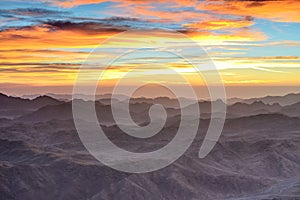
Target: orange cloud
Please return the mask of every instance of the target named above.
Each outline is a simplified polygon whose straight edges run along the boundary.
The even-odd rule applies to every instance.
[[[131,11],[130,15],[136,17],[143,17],[145,18],[150,17],[156,19],[156,21],[163,22],[181,22],[185,20],[196,19],[209,19],[213,17],[209,14],[199,12],[189,11],[170,11],[156,10],[157,8],[147,5],[138,5],[133,7],[127,8]]]
[[[206,21],[195,23],[188,24],[184,24],[184,26],[185,26],[192,29],[201,30],[216,30],[232,28],[240,28],[252,26],[254,23],[253,21],[249,20],[216,20],[212,21]]]
[[[43,49],[60,48],[94,48],[104,40],[118,33],[125,31],[127,28],[119,27],[112,27],[95,23],[82,23],[60,22],[56,22],[37,26],[27,27],[15,29],[13,28],[7,29],[0,32],[0,40],[5,41],[5,45],[0,46],[0,50],[23,49],[39,50]],[[211,42],[217,43],[221,41],[246,41],[261,40],[267,38],[264,34],[258,31],[241,30],[233,31],[227,34],[215,34],[207,32],[191,31],[184,31],[184,33],[196,40],[200,40],[202,41],[207,40]],[[136,41],[147,43],[149,38],[154,37],[159,37],[163,43],[165,38],[167,40],[174,35],[157,31],[155,35],[147,36],[148,40],[145,40],[145,33],[140,36],[138,32],[130,39],[126,38],[115,40],[119,46],[129,46]]]
[[[257,1],[227,1],[223,0],[219,1],[210,1],[206,0],[196,5],[197,8],[201,10],[207,10],[212,11],[215,13],[231,15],[246,16],[251,16],[257,18],[263,18],[279,22],[300,22],[300,17],[299,13],[300,7],[300,1],[291,0]]]
[[[169,0],[151,0],[147,1],[137,0],[111,0],[120,4],[115,7],[121,6],[128,9],[131,11],[130,15],[156,16],[162,19],[173,19],[178,21],[181,17],[182,21],[187,17],[204,17],[205,14],[197,12],[198,11],[212,11],[213,13],[237,15],[240,16],[249,16],[268,19],[273,21],[284,22],[300,22],[300,17],[299,13],[300,7],[300,1],[290,0],[279,0],[257,1],[250,1],[237,0],[233,1],[223,0],[206,0],[202,1],[192,0],[174,0],[171,5]],[[56,0],[51,2],[55,4],[55,5],[63,7],[72,7],[87,4],[102,3],[107,1],[103,0],[70,0],[64,1]],[[157,4],[168,4],[168,8],[181,7],[194,7],[197,11],[181,11],[177,12],[167,11],[158,11]],[[152,3],[156,4],[156,7],[149,5]]]
[[[89,53],[87,52],[61,51],[63,50],[42,50],[22,49],[13,49],[9,50],[1,50],[0,53],[0,63],[14,63],[17,61],[22,61],[22,63],[32,63],[36,62],[38,63],[42,62],[53,63],[61,62],[62,61],[71,63],[84,61],[87,57]]]
[[[73,26],[65,24],[60,27],[56,27],[51,25],[43,24],[45,25],[37,26],[27,27],[19,29],[7,29],[1,32],[0,33],[0,40],[5,41],[5,45],[1,45],[0,49],[4,50],[15,49],[38,49],[61,48],[73,48],[90,47],[94,47],[102,41],[110,36],[125,30],[120,29],[116,29],[103,27],[103,29],[99,28],[99,29],[90,30],[86,27],[80,26]]]
[[[100,3],[107,2],[107,0],[63,0],[65,1],[57,0],[53,0],[52,3],[58,6],[69,8],[71,7],[75,7],[81,5],[92,4],[96,4]],[[151,3],[170,3],[170,1],[168,0],[149,0],[145,1],[141,0],[111,0],[111,2],[118,2],[122,4],[131,5],[143,5]],[[173,7],[180,6],[190,6],[195,5],[196,0],[176,0],[172,2],[173,6]]]
[[[226,44],[227,41],[240,41],[244,42],[251,41],[261,41],[267,39],[267,36],[262,32],[255,30],[242,29],[238,29],[238,30],[231,31],[230,33],[226,34],[222,34],[204,33],[200,34],[199,32],[195,31],[187,31],[186,34],[191,38],[196,41],[198,41],[203,45],[218,45]]]

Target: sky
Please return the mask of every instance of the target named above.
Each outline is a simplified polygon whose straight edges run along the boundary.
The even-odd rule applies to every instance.
[[[280,95],[292,92],[300,92],[300,1],[290,0],[248,0],[204,0],[200,1],[188,0],[175,0],[171,1],[163,0],[148,1],[132,0],[55,0],[51,1],[43,0],[24,1],[18,0],[3,0],[0,5],[0,91],[12,95],[19,95],[39,93],[71,93],[81,65],[85,66],[85,85],[92,84],[102,72],[100,93],[110,92],[115,84],[122,78],[122,86],[145,84],[169,84],[182,89],[187,83],[183,83],[177,76],[183,76],[189,84],[205,94],[201,89],[207,84],[215,86],[225,85],[228,97],[244,97],[274,95]],[[107,61],[116,57],[128,50],[135,52],[123,55],[107,68],[99,70],[99,65],[105,65]],[[200,67],[204,77],[199,75],[192,64],[177,56],[183,52],[186,58]],[[216,69],[203,67],[204,57],[210,59]],[[191,43],[199,45],[202,52],[190,48]],[[215,72],[221,76],[221,82],[214,77]],[[149,87],[151,95],[155,95],[155,89]],[[136,51],[136,47],[143,50]]]

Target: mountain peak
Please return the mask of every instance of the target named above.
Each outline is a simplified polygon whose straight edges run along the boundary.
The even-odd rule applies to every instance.
[[[5,97],[7,98],[8,96],[6,94],[0,93],[0,98]]]
[[[58,101],[58,100],[52,97],[46,95],[43,95],[39,96],[33,99],[33,101],[42,100],[54,101]]]

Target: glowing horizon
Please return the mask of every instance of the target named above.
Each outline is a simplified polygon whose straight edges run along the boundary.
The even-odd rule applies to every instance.
[[[28,93],[42,92],[46,93],[56,91],[48,88],[56,88],[57,93],[69,93],[79,68],[89,55],[90,51],[103,41],[119,33],[129,30],[147,31],[155,29],[157,34],[150,37],[143,37],[143,33],[134,35],[133,40],[120,40],[113,44],[105,46],[100,58],[114,57],[114,48],[129,48],[137,41],[151,42],[151,37],[160,37],[162,42],[173,37],[159,30],[167,29],[184,34],[205,49],[219,71],[226,87],[275,87],[269,91],[272,94],[277,92],[275,86],[286,87],[288,92],[300,91],[300,34],[300,18],[298,12],[300,8],[300,2],[287,0],[275,1],[210,1],[176,0],[171,3],[165,0],[153,1],[113,0],[109,1],[97,0],[48,1],[42,0],[32,2],[14,1],[3,1],[1,5],[0,24],[1,24],[0,39],[2,43],[0,47],[0,63],[1,69],[0,84],[1,92],[21,95]],[[106,74],[104,86],[109,87],[128,70],[135,68],[140,70],[133,75],[134,81],[128,80],[125,85],[135,84],[135,82],[148,83],[158,83],[165,81],[171,84],[180,84],[164,66],[169,67],[189,78],[196,88],[205,85],[203,81],[197,77],[192,67],[169,55],[158,59],[145,54],[138,57],[130,57],[124,62],[115,63]],[[186,45],[185,41],[179,41],[184,49]],[[191,53],[191,57],[197,61],[199,58]],[[149,67],[149,63],[156,63],[155,67]],[[91,72],[97,73],[97,69],[91,68]]]

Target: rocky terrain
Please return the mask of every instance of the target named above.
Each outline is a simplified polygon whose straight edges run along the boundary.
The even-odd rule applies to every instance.
[[[174,163],[160,170],[148,173],[132,174],[117,171],[102,164],[90,155],[81,142],[77,133],[72,117],[72,103],[45,96],[30,100],[0,95],[0,199],[62,199],[66,200],[83,199],[168,199],[172,200],[209,199],[300,199],[300,101],[291,100],[291,95],[285,102],[283,97],[271,98],[272,102],[266,102],[265,98],[248,101],[243,100],[228,105],[227,117],[221,137],[211,153],[203,159],[198,158],[198,153],[209,124],[210,102],[204,101],[198,102],[202,111],[199,130],[191,147]],[[135,139],[123,133],[114,122],[107,100],[100,99],[96,104],[96,108],[100,123],[108,138],[117,145],[127,150],[137,152],[145,152],[159,149],[168,143],[176,133],[180,119],[180,110],[174,99],[162,98],[155,100],[138,98],[131,101],[130,109],[133,119],[140,125],[149,123],[148,110],[152,104],[162,102],[167,108],[168,119],[164,128],[155,136],[145,139]],[[122,103],[121,99],[114,103]]]

